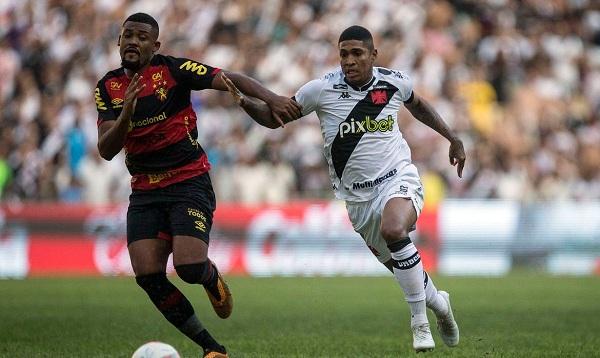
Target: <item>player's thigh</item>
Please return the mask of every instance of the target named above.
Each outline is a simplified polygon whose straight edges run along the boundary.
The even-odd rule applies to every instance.
[[[408,237],[408,233],[415,224],[417,219],[417,212],[411,199],[403,197],[393,197],[387,201],[381,216],[381,233],[384,239],[388,240],[396,238]]]
[[[169,212],[171,232],[173,233],[173,262],[175,266],[202,262],[207,259],[210,234],[212,223],[212,211],[203,206],[193,202],[185,202],[176,204],[171,207]]]
[[[127,233],[128,249],[133,269],[136,276],[165,271],[168,258],[171,251],[171,241],[167,240],[170,236],[167,220],[167,212],[159,207],[150,205],[135,205],[135,203],[131,203],[127,215]]]
[[[208,244],[202,240],[196,237],[190,236],[176,235],[173,239],[173,262],[174,266],[199,263],[207,260],[208,256]]]
[[[171,251],[171,244],[169,241],[156,238],[151,238],[147,239],[137,240],[128,245],[128,249],[132,267],[136,276],[151,274],[161,272],[165,272],[168,258]]]
[[[386,243],[380,233],[381,216],[377,206],[380,203],[376,200],[366,202],[346,203],[346,205],[349,217],[355,231],[360,234],[360,235],[369,249],[378,260],[383,264],[392,258]]]
[[[202,175],[177,184],[177,197],[180,199],[169,208],[169,218],[170,228],[174,238],[173,245],[173,260],[175,265],[195,263],[205,261],[207,257],[210,232],[213,220],[213,213],[216,206],[215,197],[209,175],[207,173]]]

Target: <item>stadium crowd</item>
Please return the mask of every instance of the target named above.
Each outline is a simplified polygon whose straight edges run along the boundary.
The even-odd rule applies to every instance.
[[[464,177],[461,181],[448,162],[448,142],[403,111],[399,127],[411,146],[413,157],[422,176],[429,204],[445,197],[533,200],[600,200],[600,3],[590,0],[460,0],[456,1],[262,0],[159,1],[151,0],[1,0],[0,7],[0,199],[104,203],[125,201],[129,191],[129,178],[121,156],[108,163],[97,155],[96,111],[92,92],[99,78],[109,70],[120,66],[117,39],[124,17],[138,11],[148,12],[159,20],[163,53],[192,58],[213,66],[249,74],[279,94],[291,96],[304,83],[339,66],[336,47],[339,34],[348,25],[360,24],[372,30],[379,53],[377,65],[408,71],[414,79],[415,90],[429,100],[448,123],[459,131],[468,151]],[[316,117],[305,118],[276,131],[257,126],[234,104],[226,92],[202,91],[192,95],[198,117],[199,139],[213,166],[212,177],[218,199],[255,203],[276,203],[299,198],[329,198],[332,194],[322,151],[320,128]]]

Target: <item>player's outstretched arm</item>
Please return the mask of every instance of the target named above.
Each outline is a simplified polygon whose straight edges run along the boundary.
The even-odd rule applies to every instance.
[[[144,89],[145,85],[140,82],[141,76],[135,73],[125,93],[125,96],[121,113],[115,121],[106,121],[100,124],[98,128],[98,149],[101,157],[107,160],[111,160],[123,148],[129,127],[130,122],[136,107],[138,94]]]
[[[463,144],[456,134],[452,131],[433,107],[426,101],[422,98],[418,96],[413,92],[413,100],[405,104],[405,106],[414,117],[431,128],[450,141],[449,156],[450,164],[457,167],[457,173],[459,177],[462,177],[462,173],[466,158]]]
[[[260,125],[270,128],[284,127],[284,124],[290,121],[288,117],[283,118],[275,116],[270,107],[264,102],[245,95],[240,91],[227,75],[223,73],[221,77],[227,89],[237,104],[244,109],[249,116]],[[291,120],[298,119],[294,113]]]
[[[232,84],[242,93],[261,100],[266,103],[276,121],[280,123],[289,122],[301,117],[301,106],[289,97],[280,96],[267,89],[254,79],[239,73],[221,71],[215,77],[212,84],[212,88],[225,91],[229,91],[228,87],[225,83],[223,76],[229,79]]]

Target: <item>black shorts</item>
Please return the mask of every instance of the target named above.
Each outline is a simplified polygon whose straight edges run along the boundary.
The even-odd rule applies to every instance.
[[[137,240],[158,238],[169,239],[176,235],[193,236],[209,243],[209,233],[212,225],[213,215],[216,205],[215,196],[209,174],[207,173],[161,188],[150,190],[134,190],[130,196],[127,218],[127,239],[128,245]]]

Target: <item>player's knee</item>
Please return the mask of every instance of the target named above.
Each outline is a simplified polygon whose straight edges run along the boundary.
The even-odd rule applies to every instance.
[[[164,286],[165,281],[168,281],[164,272],[155,273],[151,274],[136,276],[136,283],[149,294],[152,293],[162,286]]]
[[[192,284],[203,284],[209,280],[212,275],[213,266],[209,260],[199,263],[179,265],[175,266],[176,271],[178,275],[184,282]]]
[[[409,231],[408,229],[401,226],[388,226],[381,226],[381,234],[384,239],[388,244],[401,240],[408,237]]]
[[[412,244],[412,242],[409,237],[404,237],[404,238],[392,242],[388,242],[387,246],[392,253],[394,252],[398,252],[408,246]]]

